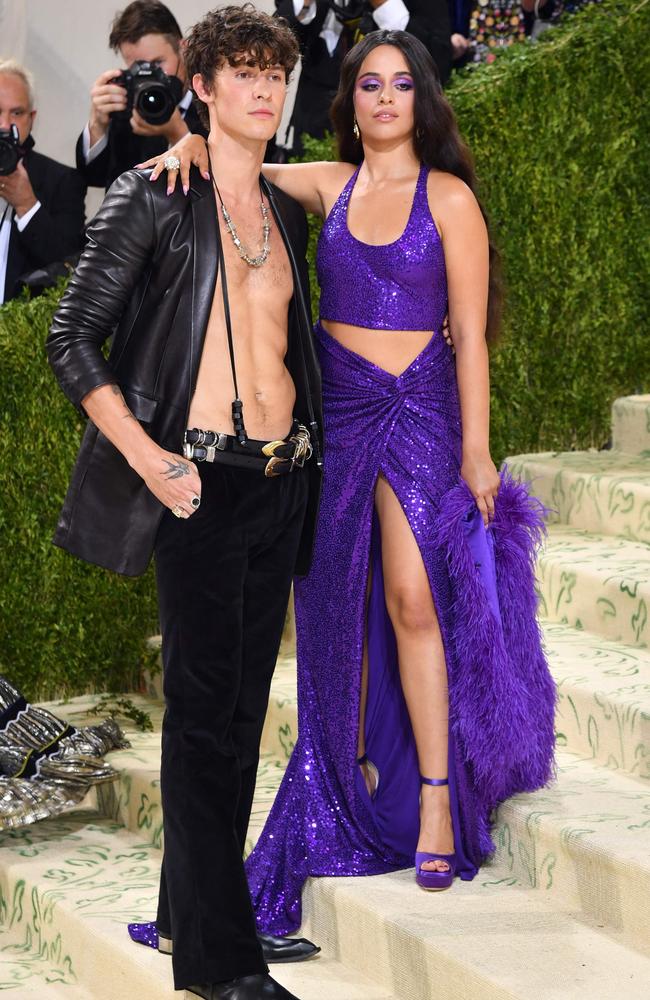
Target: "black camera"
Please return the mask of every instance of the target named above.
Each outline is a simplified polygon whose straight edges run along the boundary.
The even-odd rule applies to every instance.
[[[18,127],[13,123],[8,130],[0,130],[0,176],[6,176],[14,172],[17,166],[19,161],[24,154],[24,150],[20,144]]]
[[[177,77],[167,75],[156,62],[138,60],[112,81],[125,88],[127,93],[127,108],[123,111],[113,112],[112,117],[129,120],[134,109],[149,125],[161,125],[168,122],[182,97],[182,83]]]

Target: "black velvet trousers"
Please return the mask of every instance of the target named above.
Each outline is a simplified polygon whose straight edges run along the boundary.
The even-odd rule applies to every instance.
[[[260,472],[204,463],[199,465],[203,496],[199,510],[186,520],[165,512],[156,542],[155,556],[163,648],[163,686],[166,705],[162,736],[161,786],[164,828],[164,857],[157,922],[160,931],[173,937],[173,970],[176,990],[196,984],[219,982],[266,971],[243,865],[243,852],[255,786],[260,741],[274,667],[279,647],[307,498],[308,476],[304,469],[276,478],[267,478]]]

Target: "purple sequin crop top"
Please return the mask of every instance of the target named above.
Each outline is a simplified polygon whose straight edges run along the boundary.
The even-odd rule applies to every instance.
[[[447,283],[443,246],[430,212],[427,196],[428,167],[423,165],[419,174],[411,211],[405,230],[397,241],[383,245],[372,245],[361,242],[350,233],[347,220],[349,202],[360,168],[351,177],[325,221],[319,238],[317,254],[317,273],[321,290],[320,319],[373,329],[440,331],[447,311]]]

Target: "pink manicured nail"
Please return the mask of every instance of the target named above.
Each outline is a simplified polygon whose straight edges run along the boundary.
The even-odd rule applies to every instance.
[[[202,176],[206,179],[210,179],[210,176],[209,171],[205,170],[204,172],[203,170]]]
[[[173,192],[174,188],[170,186],[168,186],[167,191],[167,196],[170,196]]]
[[[183,185],[183,192],[185,196],[187,196],[189,188],[185,185]]]

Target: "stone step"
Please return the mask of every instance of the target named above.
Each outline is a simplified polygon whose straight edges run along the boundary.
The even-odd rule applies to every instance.
[[[397,998],[440,997],[529,999],[533,997],[637,997],[642,975],[649,976],[650,872],[647,832],[650,827],[650,789],[635,780],[561,751],[558,756],[559,780],[553,788],[511,800],[499,809],[495,834],[498,847],[495,863],[484,867],[474,883],[456,883],[449,893],[426,894],[415,889],[412,871],[371,879],[314,879],[306,889],[306,929],[325,946],[325,957],[341,964],[336,975],[350,968]],[[159,810],[158,767],[159,739],[156,733],[132,735],[133,749],[112,754],[111,761],[123,771],[115,799],[126,822],[134,825],[135,834],[102,819],[106,836],[134,839],[138,849],[139,904],[120,918],[120,936],[128,919],[150,919],[154,911],[160,837],[154,836]],[[259,834],[284,771],[289,745],[281,728],[295,733],[295,686],[293,662],[287,657],[277,671],[267,729],[269,739],[281,747],[282,757],[268,748],[263,755],[250,829],[250,847]],[[557,625],[546,625],[546,637],[552,664],[563,648],[589,638]],[[83,699],[58,708],[61,713],[83,712]],[[111,900],[113,880],[92,879]],[[99,853],[81,837],[86,861],[93,862]],[[591,640],[614,657],[616,648],[592,636]],[[38,841],[46,823],[23,833]],[[54,889],[59,891],[65,866],[58,864]],[[117,919],[113,911],[101,914],[110,929]],[[579,643],[572,656],[589,655],[587,648]],[[623,982],[614,971],[623,967],[629,976]],[[130,852],[119,850],[120,857],[131,863]],[[513,963],[503,965],[509,948]],[[78,861],[73,855],[70,867],[76,872]],[[554,971],[551,985],[547,977],[550,966]],[[0,840],[0,866],[5,866]]]
[[[499,806],[494,831],[498,863],[519,880],[622,938],[627,945],[650,956],[650,785],[644,786],[624,774],[610,771],[566,751],[557,751],[558,779],[550,788],[530,794],[516,796]]]
[[[633,454],[650,454],[650,394],[622,397],[614,401],[612,409],[612,442],[615,449]]]
[[[587,630],[606,639],[640,648],[647,648],[650,644],[650,546],[640,542],[588,532],[561,525],[550,525],[546,543],[538,558],[537,577],[540,596],[540,613],[543,619]]]
[[[556,724],[558,746],[588,758],[609,769],[622,771],[648,784],[650,780],[650,651],[621,645],[564,625],[543,622],[544,641],[551,669],[558,686],[558,700]]]
[[[513,476],[532,482],[532,491],[549,509],[549,523],[561,523],[580,529],[605,535],[619,535],[634,541],[650,543],[650,462],[646,456],[626,454],[618,451],[592,451],[582,452],[547,453],[515,456],[505,460]]]
[[[633,948],[650,950],[650,853],[647,848],[650,825],[650,783],[602,768],[573,754],[558,751],[558,784],[534,794],[515,797],[499,809],[495,830],[499,864],[512,877],[551,897],[578,914],[594,920]],[[276,793],[286,763],[267,751],[261,760],[247,848],[251,849],[261,830]],[[138,775],[125,771],[124,785],[129,784],[133,796],[155,798],[156,790],[138,786]],[[152,846],[151,829],[139,819],[134,831],[148,847]],[[130,822],[138,818],[138,810],[127,808],[123,816]],[[128,769],[128,760],[121,765]]]
[[[3,953],[19,950],[21,942],[29,942],[30,952],[24,955],[25,991],[38,992],[35,977],[41,975],[41,997],[44,989],[44,955],[49,955],[48,967],[52,975],[63,976],[71,983],[63,994],[74,1000],[167,1000],[183,995],[173,990],[170,959],[130,941],[125,927],[128,922],[149,919],[155,910],[161,851],[130,832],[87,809],[11,833],[0,834],[0,898],[3,914],[11,914],[10,926],[3,936]],[[342,965],[334,956],[326,954],[303,966],[283,966],[273,970],[273,977],[306,1000],[400,1000],[391,990]]]
[[[642,844],[650,827],[650,750],[648,701],[650,658],[648,651],[625,647],[559,624],[544,623],[544,634],[551,667],[559,685],[558,742],[593,760],[581,761],[573,754],[560,754],[560,772],[557,787],[511,800],[500,810],[497,828],[503,865],[538,888],[542,887],[589,915],[594,908],[592,885],[604,886],[607,899],[617,899],[616,879],[639,885],[644,882],[626,853],[631,845]],[[147,843],[160,847],[162,830],[159,784],[159,734],[132,734],[132,749],[111,754],[111,761],[121,772],[120,782],[99,789],[99,805],[109,816],[116,818]],[[296,733],[295,663],[288,656],[279,663],[273,683],[248,844],[249,851],[260,832],[282,776]],[[627,914],[624,926],[615,912],[609,912],[605,921],[611,930],[621,926],[638,948],[640,928]],[[594,846],[585,832],[586,817],[595,824],[595,836],[607,835],[607,840]],[[59,713],[81,711],[82,699],[73,705],[58,707]],[[612,800],[626,803],[622,819],[612,806]],[[539,813],[551,816],[538,828]],[[550,867],[555,875],[550,881],[545,869]],[[642,919],[650,919],[650,895],[647,911]],[[622,841],[619,837],[619,825],[625,827]],[[570,806],[575,814],[561,812]]]
[[[304,1000],[495,1000],[528,1000],[551,996],[560,1000],[639,1000],[650,977],[650,959],[627,948],[621,930],[604,935],[595,920],[583,917],[579,909],[559,902],[555,895],[524,887],[502,863],[492,863],[471,883],[456,882],[450,891],[428,895],[415,887],[412,871],[364,879],[312,879],[305,889],[305,921],[302,931],[322,944],[323,956],[305,965],[274,967],[273,976]],[[155,908],[160,850],[87,810],[0,836],[0,890],[3,914],[12,911],[11,942],[3,935],[5,949],[20,940],[36,942],[33,950],[49,954],[80,986],[57,986],[58,994],[77,1000],[170,1000],[174,996],[169,959],[129,941],[124,924],[149,917]],[[24,987],[33,996],[39,991],[33,983]],[[35,971],[42,958],[34,957]]]
[[[335,953],[343,963],[392,988],[405,1000],[576,1000],[639,1000],[646,996],[650,973],[650,959],[627,948],[617,933],[607,936],[594,924],[533,889],[524,889],[500,865],[486,865],[474,882],[457,882],[446,892],[426,893],[415,886],[412,870],[365,878],[311,878],[304,892],[305,920],[301,931]]]

